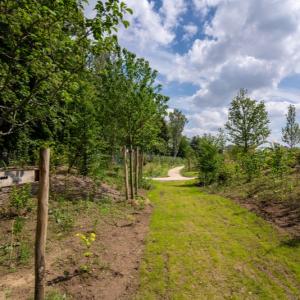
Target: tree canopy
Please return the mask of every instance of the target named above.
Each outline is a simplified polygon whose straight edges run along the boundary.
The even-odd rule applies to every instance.
[[[228,121],[225,126],[228,132],[230,140],[236,145],[242,147],[246,153],[250,148],[259,146],[265,142],[270,133],[269,126],[268,128],[269,121],[267,112],[263,101],[259,102],[248,97],[246,89],[241,89],[238,94],[231,103],[231,106],[229,110]]]

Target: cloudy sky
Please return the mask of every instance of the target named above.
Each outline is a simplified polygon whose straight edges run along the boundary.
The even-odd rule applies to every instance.
[[[285,121],[285,115],[288,104],[296,104],[298,119],[300,122],[300,0],[124,0],[135,13],[127,18],[131,24],[130,29],[120,29],[119,40],[121,45],[150,61],[152,67],[159,71],[159,80],[164,86],[163,92],[170,97],[170,107],[182,109],[190,121],[184,133],[191,136],[209,132],[213,133],[226,122],[228,107],[232,98],[241,87],[247,88],[251,96],[258,100],[265,100],[271,121],[272,135],[270,139],[280,141],[281,129]],[[96,0],[91,0],[86,12],[90,16]]]

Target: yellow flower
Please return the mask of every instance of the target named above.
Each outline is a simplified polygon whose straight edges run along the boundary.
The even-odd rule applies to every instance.
[[[96,238],[96,234],[95,233],[91,233],[90,235],[90,239],[93,243],[94,242]]]

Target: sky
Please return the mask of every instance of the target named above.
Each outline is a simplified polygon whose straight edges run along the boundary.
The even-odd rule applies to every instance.
[[[270,120],[271,135],[269,141],[281,142],[281,129],[285,123],[285,116],[288,104],[295,104],[297,111],[297,119],[300,123],[300,0],[125,0],[128,6],[134,10],[133,15],[127,17],[131,24],[128,29],[120,28],[118,35],[120,44],[141,57],[146,58],[159,73],[158,81],[164,86],[163,93],[170,97],[169,106],[183,110],[189,121],[185,129],[185,135],[191,136],[217,132],[218,128],[223,127],[227,119],[227,113],[231,101],[240,88],[246,88],[253,99],[265,101]],[[85,14],[90,17],[96,0],[91,0]]]

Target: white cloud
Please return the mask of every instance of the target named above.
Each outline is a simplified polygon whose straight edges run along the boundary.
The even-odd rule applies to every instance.
[[[131,27],[127,30],[121,29],[119,33],[120,44],[149,60],[152,66],[160,72],[169,81],[188,82],[199,86],[199,90],[192,96],[171,99],[171,105],[194,113],[188,113],[190,121],[186,133],[191,134],[197,132],[212,131],[226,120],[226,110],[232,98],[241,87],[247,88],[251,96],[259,100],[265,100],[272,119],[271,127],[274,135],[279,138],[288,103],[295,103],[300,111],[300,91],[279,89],[279,84],[281,80],[291,74],[300,73],[300,0],[163,0],[161,7],[154,7],[155,0],[128,0],[124,1],[134,10],[134,15],[130,17]],[[176,53],[173,47],[181,42],[185,43],[188,39],[192,42],[192,46],[183,54]],[[206,16],[214,6],[215,12],[211,20],[207,22]],[[205,33],[206,38],[200,39],[194,39],[197,32]],[[176,36],[178,26],[182,28],[183,36]],[[193,14],[193,20],[186,17]],[[214,120],[212,125],[209,120]],[[204,23],[203,27],[198,26]]]
[[[197,34],[198,30],[198,28],[195,24],[191,23],[188,24],[183,26],[183,27],[185,34],[183,36],[183,40],[188,40]]]
[[[163,0],[163,3],[160,12],[163,16],[164,22],[165,27],[171,29],[171,30],[175,27],[179,25],[180,21],[180,15],[181,15],[187,11],[187,2],[184,0]]]

